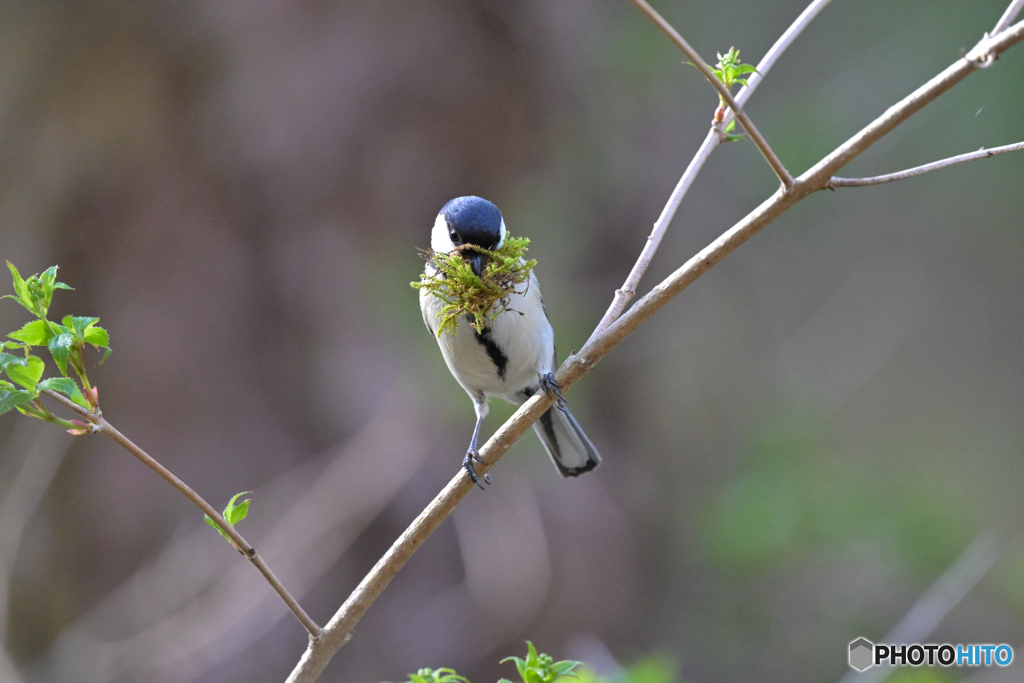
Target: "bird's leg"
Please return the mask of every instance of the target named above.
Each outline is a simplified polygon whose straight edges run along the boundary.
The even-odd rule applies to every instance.
[[[473,466],[473,460],[486,465],[486,461],[479,457],[479,453],[477,449],[477,443],[482,424],[487,412],[486,402],[482,403],[474,402],[474,406],[476,410],[477,420],[470,443],[462,464],[467,474],[474,483],[482,489],[484,488],[479,479]],[[490,479],[489,474],[485,476],[485,481],[490,484]]]
[[[549,397],[553,398],[557,397],[557,401],[560,407],[565,407],[565,400],[559,390],[563,387],[554,378],[554,374],[550,372],[540,377],[540,384],[542,389]]]

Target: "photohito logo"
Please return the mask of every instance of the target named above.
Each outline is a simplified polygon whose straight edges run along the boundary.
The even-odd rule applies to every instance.
[[[861,636],[849,644],[849,666],[859,671],[863,671],[875,665],[904,666],[940,665],[945,667],[956,666],[1009,666],[1013,659],[1013,649],[1007,644],[977,644],[914,644],[906,645],[874,644]]]

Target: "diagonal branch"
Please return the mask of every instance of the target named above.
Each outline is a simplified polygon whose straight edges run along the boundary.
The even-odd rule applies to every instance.
[[[640,281],[653,259],[656,252],[684,197],[698,174],[711,154],[723,141],[722,132],[736,116],[730,108],[721,123],[713,124],[706,137],[674,189],[653,228],[642,251],[622,287],[616,290],[612,302],[591,336],[601,333],[620,316],[628,303],[635,295]],[[743,105],[781,55],[804,29],[831,0],[813,0],[769,50],[757,65],[757,70],[748,80],[748,85],[742,87],[735,98],[738,104]]]
[[[992,34],[997,34],[1009,27],[1017,16],[1024,8],[1024,0],[1013,0],[1011,2],[993,29]]]
[[[43,393],[83,416],[93,425],[92,433],[103,433],[146,465],[187,498],[214,521],[229,536],[236,547],[263,575],[312,637],[318,637],[323,630],[313,621],[270,569],[255,549],[210,504],[175,475],[117,430],[98,413],[94,413],[73,402],[57,392],[45,389]]]
[[[1024,150],[1024,142],[987,149],[983,148],[977,151],[963,154],[897,172],[878,176],[863,178],[850,178],[832,177],[827,184],[828,189],[834,189],[840,187],[860,187],[886,183],[911,177],[968,161],[990,157],[1007,152]]]
[[[726,102],[774,171],[787,191],[792,188],[794,182],[791,175],[726,87],[715,75],[699,55],[675,29],[656,11],[644,0],[629,0],[665,33],[702,73],[715,88],[721,97]]]
[[[793,182],[792,191],[781,188],[750,213],[657,286],[604,331],[591,337],[579,352],[566,360],[559,369],[556,379],[566,389],[588,372],[618,344],[696,279],[768,224],[802,199],[825,187],[832,175],[900,123],[971,73],[990,64],[1004,51],[1024,39],[1024,21],[994,36],[983,39],[965,56],[895,105]],[[337,651],[350,638],[355,625],[397,573],[474,486],[461,470],[456,475],[393,544],[364,578],[326,626],[321,637],[313,638],[286,683],[310,683],[315,681]],[[480,450],[480,458],[491,464],[479,466],[478,474],[485,474],[496,462],[552,404],[551,398],[541,392],[526,401]]]
[[[1005,542],[991,530],[978,535],[953,564],[949,566],[918,600],[891,631],[887,634],[882,642],[898,644],[921,643],[934,631],[949,612],[953,610],[993,567],[1005,551]],[[887,677],[893,670],[886,666],[880,666],[864,672],[848,671],[838,683],[878,683]]]
[[[571,384],[584,374],[613,348],[676,295],[754,234],[809,194],[826,187],[831,176],[917,111],[975,71],[994,61],[1003,51],[1024,40],[1024,22],[1019,22],[1002,33],[983,39],[966,55],[892,107],[798,178],[791,192],[778,191],[671,275],[636,303],[603,333],[589,340],[577,355],[567,359],[557,380],[566,385]]]

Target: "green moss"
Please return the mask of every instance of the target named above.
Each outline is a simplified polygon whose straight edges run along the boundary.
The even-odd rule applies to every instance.
[[[507,236],[501,248],[494,252],[471,245],[462,245],[448,253],[420,250],[426,260],[437,269],[434,275],[423,274],[418,282],[410,283],[413,288],[424,290],[442,300],[445,304],[438,315],[440,324],[437,330],[438,338],[446,331],[454,334],[460,316],[469,315],[477,332],[481,333],[488,323],[508,308],[511,296],[517,285],[527,282],[536,260],[523,260],[530,239]],[[466,250],[487,254],[488,258],[481,277],[475,274],[460,252]]]

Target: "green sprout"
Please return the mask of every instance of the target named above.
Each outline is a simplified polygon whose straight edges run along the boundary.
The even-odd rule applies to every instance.
[[[526,641],[528,646],[528,653],[525,659],[513,656],[505,658],[501,662],[513,661],[516,665],[523,683],[551,683],[564,676],[579,678],[572,671],[582,662],[571,660],[566,660],[555,662],[551,656],[543,653],[539,654],[531,641]],[[512,683],[506,679],[501,679],[498,683]]]
[[[110,354],[109,333],[97,325],[99,318],[65,316],[59,324],[46,318],[56,289],[73,289],[66,284],[56,281],[57,266],[52,266],[42,273],[23,278],[15,266],[8,262],[15,294],[2,296],[15,301],[37,318],[7,336],[11,341],[0,342],[0,371],[4,372],[10,381],[0,379],[0,414],[16,409],[23,414],[60,425],[75,435],[89,433],[93,426],[77,420],[64,420],[55,416],[38,400],[41,392],[49,390],[61,393],[77,404],[92,411],[98,411],[98,389],[89,383],[82,352],[88,344],[105,352],[101,364]],[[43,359],[31,353],[33,347],[46,347],[63,376],[43,380],[45,365]],[[68,375],[69,365],[76,374],[81,385]]]
[[[747,87],[749,81],[741,76],[751,73],[759,73],[753,65],[743,63],[738,56],[740,52],[732,46],[725,56],[717,52],[718,61],[714,68],[709,66],[718,79],[730,90],[734,84],[739,83]]]
[[[523,260],[530,239],[507,236],[500,249],[493,251],[471,245],[462,245],[448,253],[420,250],[426,259],[437,270],[433,275],[423,274],[418,282],[410,283],[412,287],[426,292],[441,299],[446,304],[438,314],[440,324],[436,333],[438,338],[446,331],[454,335],[459,319],[466,315],[470,316],[472,325],[479,334],[500,313],[507,310],[517,286],[528,281],[536,260]],[[481,276],[477,276],[461,253],[464,249],[487,254],[488,260]]]
[[[734,84],[748,85],[748,81],[744,76],[750,73],[761,75],[753,65],[743,63],[739,57],[740,51],[731,46],[725,56],[717,52],[718,61],[715,66],[708,65],[708,67],[730,92]],[[724,141],[729,142],[740,140],[745,135],[732,133],[735,127],[735,118],[729,124],[724,132]],[[724,117],[727,104],[719,93],[720,104],[715,113],[714,120],[716,124],[721,123]],[[684,62],[695,67],[691,62]]]
[[[448,668],[440,668],[436,669],[422,668],[413,674],[409,674],[409,683],[470,683],[468,679],[457,674],[454,669]]]
[[[245,519],[248,513],[250,502],[249,498],[236,506],[235,502],[239,497],[250,494],[250,491],[244,491],[236,494],[230,499],[222,514],[223,518],[232,526]],[[227,533],[208,515],[204,515],[205,522],[215,529],[237,549],[237,546]]]

